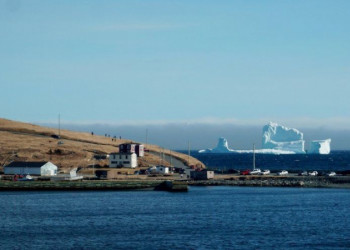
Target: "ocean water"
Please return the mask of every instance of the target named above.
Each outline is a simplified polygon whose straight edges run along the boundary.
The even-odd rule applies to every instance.
[[[264,188],[242,187],[191,187],[188,193],[178,193],[147,191],[122,192],[118,191],[74,192],[0,192],[0,199],[0,243],[1,249],[350,249],[350,219],[349,215],[350,199],[349,190],[341,189]]]
[[[333,151],[327,155],[305,154],[283,155],[261,154],[256,154],[256,168],[268,169],[277,171],[283,169],[290,171],[297,171],[305,170],[309,171],[313,170],[324,171],[341,171],[350,170],[350,151]],[[192,151],[191,155],[204,163],[208,167],[214,169],[231,169],[242,170],[252,168],[253,154],[239,154],[235,153],[223,154],[201,154],[196,151]],[[188,152],[182,151],[184,153]]]

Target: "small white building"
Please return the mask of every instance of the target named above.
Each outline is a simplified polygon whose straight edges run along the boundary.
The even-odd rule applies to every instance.
[[[124,167],[127,168],[136,168],[138,164],[137,160],[137,156],[136,153],[129,152],[125,153],[121,153],[123,152],[119,153],[111,153],[109,156],[109,167],[112,168]]]
[[[7,175],[17,175],[15,174],[23,175],[27,175],[27,174],[31,175],[48,176],[52,176],[57,175],[57,173],[58,167],[52,163],[50,162],[21,162],[15,161],[4,167],[4,174]]]
[[[53,181],[69,181],[82,180],[83,178],[83,176],[79,175],[77,175],[77,168],[73,168],[70,172],[69,174],[59,174],[55,176],[52,176],[51,179]]]
[[[164,166],[160,165],[156,166],[154,166],[149,168],[148,170],[149,174],[156,174],[165,175],[169,174],[169,167]]]
[[[205,180],[214,179],[214,171],[203,170],[201,171],[191,171],[190,174],[190,178],[196,180]]]
[[[169,174],[169,167],[167,167],[160,165],[161,166],[156,166],[157,172],[160,174]]]

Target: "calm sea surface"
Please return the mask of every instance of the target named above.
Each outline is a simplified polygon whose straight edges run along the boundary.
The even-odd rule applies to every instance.
[[[350,191],[343,189],[262,188],[240,187],[190,187],[189,193],[177,193],[145,191],[121,192],[117,191],[99,192],[0,192],[0,249],[174,249],[350,249],[350,243]]]
[[[327,155],[305,154],[284,155],[262,154],[256,154],[256,167],[264,169],[277,170],[284,169],[290,171],[298,171],[305,170],[309,171],[313,170],[324,171],[339,171],[350,170],[350,151],[333,151]],[[207,167],[217,169],[234,169],[241,170],[249,168],[252,168],[253,154],[240,154],[236,153],[220,154],[201,154],[196,151],[192,151],[191,155],[203,162]],[[187,154],[187,151],[179,151],[182,152]]]

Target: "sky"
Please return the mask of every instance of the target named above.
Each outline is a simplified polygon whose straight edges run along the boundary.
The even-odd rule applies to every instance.
[[[216,132],[209,136],[220,137],[220,127],[255,127],[259,134],[263,125],[271,121],[304,129],[313,128],[319,132],[316,136],[327,138],[336,131],[348,138],[350,125],[350,83],[350,0],[296,0],[276,1],[268,0],[186,1],[162,0],[136,1],[82,0],[70,1],[0,0],[0,117],[39,124],[57,123],[57,116],[61,113],[62,121],[68,125],[96,128],[100,126],[139,126],[144,131],[146,127],[169,128],[175,124],[179,127],[191,125],[194,133],[202,126],[211,126]],[[334,145],[340,148],[347,148],[344,138],[342,142],[336,140]]]

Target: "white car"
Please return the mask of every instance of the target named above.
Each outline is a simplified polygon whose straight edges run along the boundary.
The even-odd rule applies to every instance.
[[[328,176],[336,176],[336,173],[332,171],[332,172],[325,174]]]
[[[260,175],[266,175],[270,174],[270,170],[262,170],[264,171],[260,172]]]
[[[261,171],[260,169],[255,169],[249,172],[251,173],[248,174],[253,175],[258,175],[262,172]]]
[[[308,175],[311,176],[317,176],[318,174],[318,172],[316,171],[312,171],[311,173],[310,171]]]
[[[284,170],[281,171],[276,174],[280,176],[287,175],[288,175],[288,171]]]

